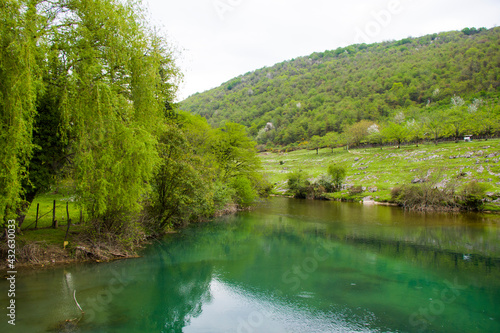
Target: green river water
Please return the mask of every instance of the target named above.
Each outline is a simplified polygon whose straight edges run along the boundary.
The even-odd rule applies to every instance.
[[[404,212],[398,208],[345,203],[271,198],[252,211],[221,218],[212,222],[194,225],[149,246],[143,252],[141,258],[94,264],[83,264],[36,272],[19,272],[16,282],[16,326],[8,325],[6,315],[0,324],[0,332],[51,332],[63,320],[81,317],[73,297],[73,291],[86,314],[78,325],[78,332],[234,332],[238,333],[279,332],[500,332],[500,217],[487,217],[477,214],[429,214]],[[0,301],[5,314],[7,303],[7,282],[2,279]]]

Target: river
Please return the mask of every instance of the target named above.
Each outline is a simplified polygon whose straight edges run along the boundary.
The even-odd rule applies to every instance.
[[[18,273],[16,284],[16,327],[9,326],[5,314],[0,326],[0,332],[54,332],[57,323],[81,316],[73,297],[74,293],[85,314],[78,326],[78,332],[235,332],[239,333],[284,332],[500,332],[500,216],[489,217],[478,214],[425,213],[405,212],[396,207],[370,206],[348,203],[271,198],[252,211],[224,217],[211,222],[193,225],[147,247],[140,258],[103,263],[88,263],[35,272]],[[7,305],[7,282],[2,279],[0,301],[4,310]]]

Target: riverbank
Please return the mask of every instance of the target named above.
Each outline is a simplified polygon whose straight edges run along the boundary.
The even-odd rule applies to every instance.
[[[88,236],[93,233],[89,231],[85,222],[88,217],[83,213],[75,202],[67,184],[58,185],[56,190],[39,196],[35,199],[27,213],[26,217],[22,226],[15,235],[15,267],[22,270],[54,268],[63,265],[88,262],[106,262],[115,260],[137,258],[142,249],[164,235],[177,233],[179,229],[170,228],[160,235],[149,235],[142,233],[131,240],[124,241],[110,235],[102,235],[98,238]],[[0,275],[4,276],[9,269],[8,255],[10,254],[7,240],[3,237],[0,241]],[[248,209],[239,208],[236,204],[229,204],[222,210],[215,212],[214,217],[233,214],[239,211]],[[52,226],[53,212],[55,206],[56,212],[55,217],[58,221],[55,227]],[[68,216],[71,222],[69,230],[67,224]],[[39,218],[35,219],[39,210]]]
[[[441,143],[437,145],[430,143],[410,146],[356,149],[346,150],[342,148],[314,150],[301,150],[285,153],[266,152],[259,154],[269,181],[274,185],[273,194],[284,195],[287,191],[287,182],[289,174],[302,169],[308,176],[309,180],[313,181],[326,172],[329,165],[334,164],[346,169],[346,177],[342,191],[326,194],[325,199],[345,201],[361,201],[370,196],[374,202],[394,204],[391,192],[394,188],[406,185],[423,183],[432,179],[438,189],[451,184],[459,190],[471,182],[476,182],[485,188],[484,203],[484,211],[500,212],[500,139],[486,141]]]
[[[54,229],[49,228],[25,230],[17,234],[15,240],[15,266],[17,270],[53,268],[58,266],[76,263],[91,262],[105,262],[119,259],[138,258],[138,250],[150,242],[145,240],[134,248],[112,240],[105,242],[92,241],[86,237],[82,226],[76,225],[71,225],[72,230],[66,239],[66,226],[61,226]],[[6,259],[9,249],[6,242],[2,241],[0,248],[0,257]],[[9,262],[3,260],[0,269],[0,274],[4,275],[8,269]]]

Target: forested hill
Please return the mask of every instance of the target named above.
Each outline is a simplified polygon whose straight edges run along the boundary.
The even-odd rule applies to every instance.
[[[500,28],[484,29],[467,28],[461,31],[454,31],[395,41],[371,44],[358,44],[335,50],[315,53],[254,71],[235,78],[212,90],[194,95],[181,102],[181,109],[204,116],[211,124],[218,126],[229,120],[248,126],[250,134],[262,144],[288,145],[306,140],[316,135],[323,136],[329,132],[341,133],[350,125],[363,120],[384,123],[398,114],[415,117],[443,114],[450,109],[452,98],[456,95],[465,107],[479,101],[481,105],[496,105],[500,90]]]

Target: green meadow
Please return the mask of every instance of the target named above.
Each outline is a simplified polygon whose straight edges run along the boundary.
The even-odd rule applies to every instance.
[[[272,153],[268,152],[260,154],[264,170],[274,187],[274,194],[285,194],[287,189],[287,181],[290,173],[299,170],[304,171],[312,180],[326,173],[329,165],[334,164],[344,167],[347,171],[345,182],[346,188],[353,186],[361,186],[364,192],[356,197],[372,196],[375,201],[390,201],[392,188],[424,179],[432,179],[439,186],[454,184],[458,189],[468,183],[474,181],[485,184],[491,202],[500,195],[500,139],[483,141],[438,143],[438,145],[431,143],[403,146],[399,148],[390,146],[373,148],[359,149],[330,148],[320,149],[317,155],[316,150],[300,150],[289,152]],[[349,198],[348,189],[330,195],[331,198]],[[488,209],[498,208],[496,203],[492,202],[487,205]]]

